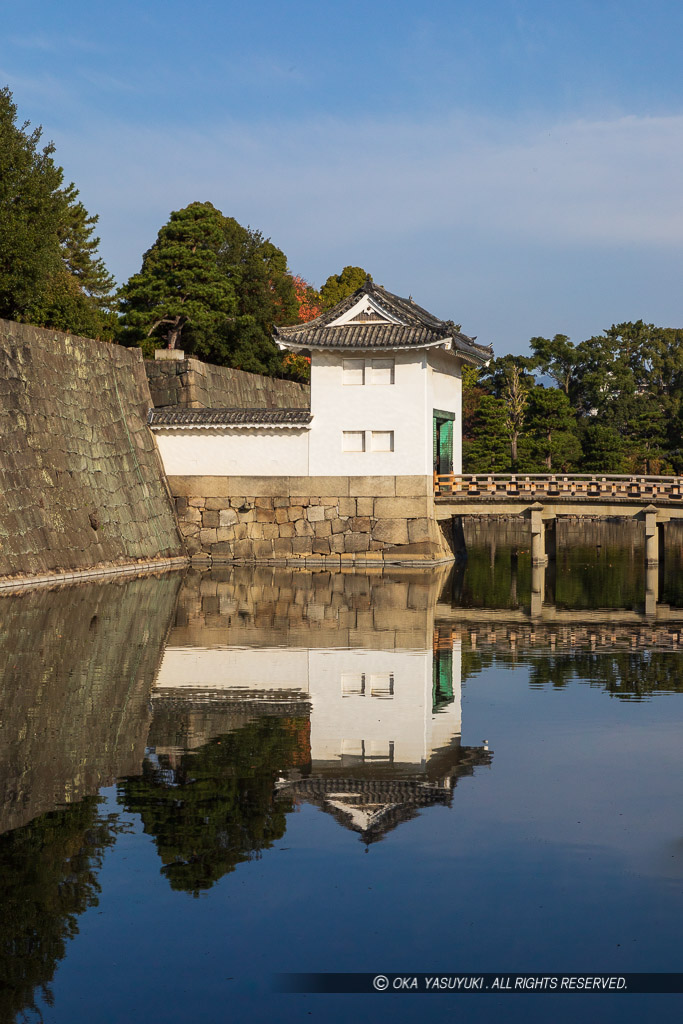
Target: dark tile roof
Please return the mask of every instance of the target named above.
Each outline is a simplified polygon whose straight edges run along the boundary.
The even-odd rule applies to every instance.
[[[234,425],[307,425],[313,419],[309,409],[214,409],[169,407],[151,410],[148,417],[149,426],[211,426]]]
[[[449,342],[453,351],[466,360],[480,364],[491,358],[493,353],[492,347],[476,344],[475,339],[462,334],[454,322],[440,320],[409,299],[402,298],[367,280],[364,285],[334,307],[307,323],[275,328],[273,337],[282,347],[304,350],[332,348],[357,349],[394,349],[417,348]],[[363,315],[357,321],[335,326],[330,325],[354,306],[363,295],[371,296],[393,318],[401,323],[374,322]]]

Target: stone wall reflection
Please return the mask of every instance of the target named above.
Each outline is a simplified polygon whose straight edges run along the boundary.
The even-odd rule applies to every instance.
[[[15,829],[47,811],[82,799],[122,775],[141,770],[150,718],[149,698],[181,582],[178,573],[161,576],[37,591],[0,598],[0,832]]]

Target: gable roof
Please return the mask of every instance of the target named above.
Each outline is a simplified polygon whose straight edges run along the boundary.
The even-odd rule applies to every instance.
[[[453,322],[440,320],[408,298],[400,298],[369,279],[351,295],[315,319],[305,323],[274,328],[273,338],[280,347],[305,352],[324,349],[413,349],[438,346],[446,348],[467,362],[481,365],[493,356],[492,347],[476,344],[475,339],[464,335]]]

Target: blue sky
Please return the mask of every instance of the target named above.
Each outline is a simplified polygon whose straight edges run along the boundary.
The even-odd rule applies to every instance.
[[[642,318],[663,326],[683,326],[680,300],[683,265],[683,76],[680,57],[683,5],[679,0],[442,0],[320,3],[140,0],[109,5],[73,0],[26,0],[3,8],[0,83],[11,87],[21,118],[43,126],[45,139],[53,139],[67,179],[75,182],[89,211],[100,215],[101,252],[119,282],[140,268],[141,257],[172,210],[205,199],[267,235],[286,252],[292,269],[317,285],[347,264],[365,266],[382,285],[415,299],[501,352],[526,350],[529,337],[560,332],[580,341],[618,321]]]

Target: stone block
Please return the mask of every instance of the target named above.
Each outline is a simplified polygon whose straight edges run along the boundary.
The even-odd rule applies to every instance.
[[[417,543],[434,539],[433,531],[436,525],[433,521],[425,518],[422,518],[413,520],[408,523],[409,542],[413,543]]]
[[[188,507],[183,517],[184,521],[197,524],[201,523],[202,517],[202,513],[201,509],[194,507]]]
[[[202,525],[206,528],[217,528],[219,525],[219,514],[217,511],[205,510],[202,517]]]
[[[211,545],[210,551],[213,558],[220,556],[232,556],[233,552],[233,543],[226,541],[220,541],[215,544]]]
[[[368,551],[370,538],[368,533],[349,533],[344,536],[344,551],[347,553],[356,553]]]
[[[257,508],[264,509],[273,509],[273,497],[260,497],[255,497],[254,503]]]
[[[235,557],[243,559],[248,559],[253,558],[253,542],[249,539],[237,541],[233,546],[233,548]]]
[[[357,512],[356,498],[347,497],[349,498],[341,497],[340,496],[338,504],[339,514],[345,516],[355,516]]]
[[[217,543],[232,542],[236,539],[234,528],[222,528],[220,526],[217,530]]]
[[[328,537],[332,534],[331,524],[328,520],[314,522],[314,532],[316,537]]]
[[[263,507],[258,505],[259,500],[265,500],[256,498],[257,504],[255,511],[256,522],[274,524],[276,520],[275,510]]]
[[[331,521],[331,529],[333,534],[339,534],[347,532],[350,532],[349,519],[336,519]]]
[[[395,494],[395,476],[369,476],[363,477],[353,476],[349,478],[349,488],[348,492],[350,496],[387,497],[393,497]]]
[[[280,537],[273,540],[273,553],[276,555],[291,555],[293,550],[291,538]]]
[[[313,476],[315,477],[290,477],[291,493],[319,497],[349,495],[349,477],[342,477]]]
[[[176,511],[178,516],[181,517],[183,516],[188,508],[188,502],[186,497],[179,496],[175,499]]]
[[[291,503],[291,499],[287,496],[281,497],[273,497],[273,508],[280,508],[287,507]]]
[[[188,506],[195,508],[199,508],[201,509],[205,507],[206,499],[205,497],[200,497],[195,495],[188,497]]]
[[[332,534],[329,540],[331,552],[342,553],[344,550],[344,535],[339,533],[340,534]]]
[[[231,508],[224,509],[219,512],[219,526],[225,528],[233,526],[237,524],[239,520],[237,512]]]
[[[273,553],[273,540],[257,540],[253,542],[253,554],[255,558],[259,558],[270,557]]]
[[[286,522],[279,525],[279,536],[282,538],[292,538],[295,534],[295,528],[293,523]]]
[[[373,516],[374,512],[374,497],[358,497],[356,500],[357,510],[356,512],[357,516]]]
[[[312,553],[312,541],[310,537],[303,537],[299,536],[292,539],[292,552],[296,555],[304,555]]]
[[[432,501],[428,498],[410,497],[378,497],[375,502],[375,515],[378,519],[383,518],[402,518],[406,519],[413,518],[427,518],[431,510]]]
[[[263,537],[265,539],[273,540],[279,536],[279,528],[278,524],[274,523],[265,523],[262,525]]]
[[[376,523],[372,531],[373,540],[391,544],[407,544],[409,541],[409,531],[406,519],[380,519]]]
[[[304,513],[304,509],[300,504],[290,506],[289,511],[288,509],[290,521],[295,522],[302,519]]]
[[[431,541],[425,541],[423,542],[411,543],[399,546],[385,547],[384,552],[385,556],[397,556],[414,558],[432,558],[443,557],[442,549],[440,545]]]
[[[310,497],[307,495],[292,495],[290,499],[291,506],[298,506],[307,507],[310,502]]]
[[[370,517],[357,516],[349,519],[348,522],[349,527],[352,532],[363,533],[369,533],[371,528]]]
[[[312,542],[312,553],[317,554],[330,554],[330,541],[324,537],[315,537]]]
[[[397,497],[415,497],[432,496],[434,488],[433,479],[431,475],[396,476],[395,480],[395,493]]]
[[[318,522],[324,520],[325,516],[324,513],[325,511],[323,506],[317,505],[311,505],[307,510],[307,519],[311,522]]]
[[[226,497],[206,497],[205,508],[208,510],[218,511],[229,507],[230,503],[230,499]]]
[[[217,543],[217,530],[214,528],[205,528],[200,530],[199,535],[200,542],[203,548],[207,548],[211,545]]]
[[[275,522],[281,524],[289,522],[289,509],[285,506],[279,506],[274,509],[275,518]]]
[[[314,531],[312,525],[306,520],[300,519],[295,522],[295,534],[300,537],[307,536],[312,536]]]

